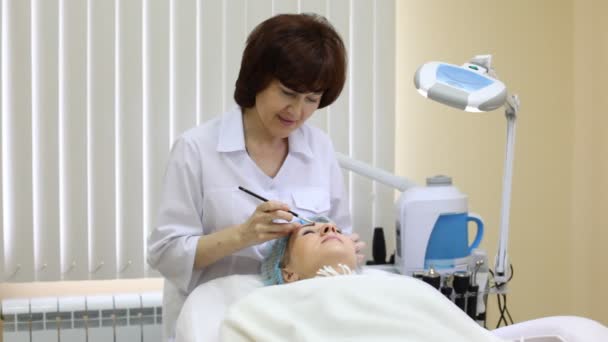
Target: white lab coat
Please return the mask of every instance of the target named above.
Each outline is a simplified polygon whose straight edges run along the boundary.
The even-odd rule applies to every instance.
[[[304,124],[289,136],[289,152],[277,175],[273,178],[268,177],[246,153],[241,109],[237,107],[223,115],[182,134],[173,145],[165,174],[158,221],[148,240],[148,263],[165,277],[163,304],[164,340],[171,339],[174,334],[175,322],[187,295],[200,284],[216,278],[233,274],[253,274],[259,272],[260,262],[266,254],[272,241],[243,249],[200,270],[193,270],[197,242],[199,237],[246,221],[261,201],[239,190],[237,186],[242,186],[267,198],[285,202],[296,212],[305,216],[324,215],[330,217],[346,234],[352,231],[347,199],[344,188],[342,173],[335,157],[332,143],[326,134],[319,129]]]

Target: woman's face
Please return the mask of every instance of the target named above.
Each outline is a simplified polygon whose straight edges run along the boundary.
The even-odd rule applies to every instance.
[[[286,87],[282,83],[275,79],[263,90],[256,95],[256,101],[254,108],[258,115],[263,125],[271,136],[279,138],[284,138],[288,137],[290,133],[302,125],[314,112],[318,107],[323,93],[298,93]]]
[[[326,265],[331,266],[338,270],[337,264],[343,264],[353,269],[356,267],[356,254],[354,242],[348,236],[342,235],[341,231],[333,224],[327,223],[317,223],[313,226],[306,226],[292,233],[288,245],[283,273],[283,277],[286,282],[290,282],[315,277],[318,270]]]

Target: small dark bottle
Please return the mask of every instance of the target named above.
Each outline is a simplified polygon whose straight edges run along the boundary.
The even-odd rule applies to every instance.
[[[372,249],[372,254],[374,262],[377,265],[386,264],[386,246],[384,234],[382,227],[376,227],[373,234]]]
[[[451,296],[452,296],[453,289],[451,287],[445,286],[443,288],[442,286],[440,290],[443,295],[445,295],[448,299],[452,300]]]
[[[470,272],[466,271],[456,271],[453,275],[453,287],[455,294],[455,304],[459,307],[464,311],[466,310],[466,301],[465,296],[469,287],[470,283],[470,276],[471,278]]]
[[[424,281],[435,288],[435,289],[439,289],[440,287],[441,282],[441,278],[440,274],[436,272],[432,267],[428,272],[423,275],[422,280]]]
[[[479,287],[478,285],[470,285],[468,289],[469,294],[467,298],[467,313],[471,318],[476,319],[477,313],[477,298]]]

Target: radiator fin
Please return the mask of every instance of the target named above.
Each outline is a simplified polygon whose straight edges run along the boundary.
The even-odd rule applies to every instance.
[[[49,341],[66,342],[105,342],[110,341],[123,342],[161,342],[162,307],[162,295],[159,291],[150,293],[98,296],[29,298],[17,299],[8,299],[2,301],[1,311],[4,322],[4,330],[3,337],[5,342],[45,342]]]

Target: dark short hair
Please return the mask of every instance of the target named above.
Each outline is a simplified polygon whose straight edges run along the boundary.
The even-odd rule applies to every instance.
[[[255,103],[256,94],[265,89],[273,79],[277,79],[288,88],[301,93],[312,92],[324,92],[318,108],[322,108],[333,103],[342,91],[346,76],[346,52],[342,39],[330,23],[322,16],[314,14],[280,14],[272,17],[259,24],[249,35],[242,58],[241,66],[235,89],[234,97],[237,104],[243,108],[251,108]]]

